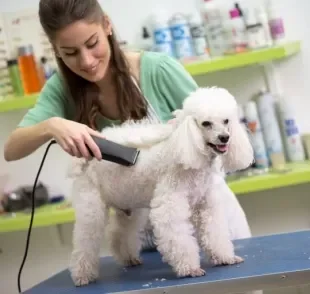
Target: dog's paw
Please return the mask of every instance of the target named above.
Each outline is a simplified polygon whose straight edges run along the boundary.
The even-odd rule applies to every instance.
[[[189,269],[179,270],[177,271],[177,275],[179,278],[188,277],[200,277],[205,275],[207,273],[201,268],[197,268],[195,269]]]
[[[71,259],[70,271],[72,280],[73,280],[75,286],[80,287],[80,286],[84,286],[96,281],[99,276],[99,263],[94,261],[92,261],[84,256],[81,256],[73,255]]]
[[[125,265],[123,266],[129,267],[138,266],[143,264],[143,262],[141,258],[131,258],[124,260],[121,262]]]
[[[240,257],[235,255],[231,256],[218,256],[213,255],[210,259],[212,264],[216,266],[225,265],[231,265],[241,263],[245,260],[244,259]]]

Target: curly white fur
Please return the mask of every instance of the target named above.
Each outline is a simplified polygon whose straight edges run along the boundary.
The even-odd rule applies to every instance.
[[[149,218],[153,228],[157,249],[179,277],[204,275],[204,271],[200,266],[199,248],[202,248],[214,264],[231,264],[242,262],[241,258],[235,255],[230,233],[222,202],[222,194],[227,193],[222,175],[223,171],[230,172],[244,169],[251,165],[254,159],[253,149],[245,131],[239,122],[236,100],[228,91],[220,88],[200,88],[184,101],[183,108],[175,112],[176,120],[174,124],[152,124],[146,121],[137,123],[129,122],[121,126],[109,128],[102,130],[107,139],[125,145],[139,148],[141,152],[135,166],[126,167],[105,161],[99,162],[95,160],[88,162],[76,159],[76,166],[70,170],[73,180],[73,200],[76,216],[70,271],[75,285],[85,285],[97,278],[100,245],[106,225],[110,225],[110,234],[111,250],[116,259],[126,265],[136,265],[142,262],[140,258],[141,240],[138,235],[144,228]],[[115,208],[116,214],[108,215],[109,208]],[[125,211],[132,212],[128,216]]]

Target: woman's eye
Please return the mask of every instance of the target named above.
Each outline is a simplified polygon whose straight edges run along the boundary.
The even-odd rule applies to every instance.
[[[92,48],[96,46],[98,42],[98,41],[97,39],[94,43],[90,44],[86,47],[91,48]]]
[[[212,125],[213,124],[209,121],[203,121],[202,124],[203,127],[211,127]]]

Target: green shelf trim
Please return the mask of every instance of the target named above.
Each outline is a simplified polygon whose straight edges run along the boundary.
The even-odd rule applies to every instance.
[[[310,183],[310,162],[303,162],[301,163],[287,164],[288,172],[271,172],[266,174],[244,178],[238,180],[228,181],[228,184],[235,194],[240,195],[248,193],[296,185]],[[75,216],[74,209],[66,203],[59,204],[53,204],[44,206],[36,209],[33,225],[33,227],[41,227],[57,225],[68,223],[73,223],[75,220]],[[11,215],[4,215],[0,216],[0,233],[19,231],[27,230],[29,226],[30,214],[20,213]]]
[[[17,110],[26,109],[30,108],[34,106],[37,100],[38,96],[38,94],[32,94],[34,95],[20,96],[14,96],[6,98],[0,101],[0,112],[7,112]]]
[[[229,55],[208,60],[202,61],[198,60],[194,62],[184,63],[183,64],[187,71],[193,76],[201,75],[209,73],[214,72],[247,66],[257,64],[268,62],[274,60],[286,58],[299,52],[301,48],[301,42],[297,41],[292,41],[278,46],[245,52],[233,55]]]

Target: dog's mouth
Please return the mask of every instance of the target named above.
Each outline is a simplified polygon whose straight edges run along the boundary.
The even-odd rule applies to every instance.
[[[228,150],[228,144],[214,144],[209,142],[209,143],[206,144],[213,149],[216,153],[223,154],[227,152]]]

